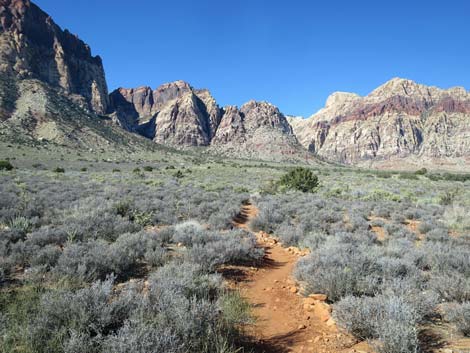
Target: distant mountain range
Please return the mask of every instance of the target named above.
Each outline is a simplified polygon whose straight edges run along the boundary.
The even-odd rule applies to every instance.
[[[442,89],[421,85],[409,80],[394,78],[364,97],[350,93],[336,92],[329,97],[324,108],[309,118],[287,117],[276,107],[266,102],[251,101],[240,107],[230,106],[220,107],[208,90],[194,88],[182,81],[167,83],[155,89],[149,87],[119,88],[109,95],[101,59],[92,56],[90,48],[77,37],[59,28],[48,15],[28,0],[0,0],[0,138],[42,139],[82,147],[98,147],[104,144],[128,144],[145,139],[161,144],[179,148],[204,147],[211,152],[239,157],[275,160],[313,160],[317,157],[340,163],[392,167],[419,165],[465,168],[470,160],[470,93],[463,88]]]

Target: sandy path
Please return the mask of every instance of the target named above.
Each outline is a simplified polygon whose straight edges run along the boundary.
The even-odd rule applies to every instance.
[[[261,232],[257,235],[259,245],[265,248],[266,252],[263,264],[257,268],[237,269],[245,272],[234,280],[242,295],[252,304],[252,312],[256,320],[255,324],[248,328],[248,332],[253,338],[256,343],[255,352],[314,352],[319,353],[342,352],[368,352],[367,347],[356,343],[350,336],[340,333],[332,321],[328,321],[327,305],[317,301],[314,305],[305,305],[309,300],[313,303],[313,299],[306,299],[297,293],[298,289],[291,275],[300,256],[283,247],[272,238]],[[235,226],[249,230],[249,221],[257,215],[257,209],[252,205],[246,204],[234,221]]]

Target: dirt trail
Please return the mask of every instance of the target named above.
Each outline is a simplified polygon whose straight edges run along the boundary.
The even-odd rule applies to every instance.
[[[328,305],[312,298],[304,298],[298,293],[299,289],[292,277],[294,266],[300,257],[299,252],[292,249],[287,249],[265,233],[261,232],[257,234],[259,245],[265,248],[266,254],[262,265],[257,268],[235,268],[230,269],[232,283],[252,305],[252,312],[257,322],[249,328],[248,333],[253,337],[256,343],[255,351],[268,353],[299,352],[330,353],[335,352],[369,352],[367,345],[363,344],[358,344],[349,336],[339,332],[334,323],[329,317]],[[234,220],[234,226],[249,230],[249,221],[257,216],[257,208],[248,203],[242,206],[241,212]]]

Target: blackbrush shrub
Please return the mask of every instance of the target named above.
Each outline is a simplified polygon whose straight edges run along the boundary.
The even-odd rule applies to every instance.
[[[361,339],[378,339],[378,343],[375,344],[378,352],[383,353],[394,353],[417,352],[419,347],[418,332],[417,326],[418,316],[414,310],[403,298],[396,296],[388,296],[380,295],[375,297],[346,297],[336,304],[333,314],[339,326],[345,328],[357,337]]]
[[[470,337],[470,302],[469,301],[462,303],[451,303],[444,306],[445,318],[456,326],[460,332],[462,332],[465,336]]]
[[[453,302],[451,301],[459,302],[463,302],[470,301],[470,278],[466,277],[462,274],[450,272],[451,273],[436,273],[430,278],[429,283],[429,287],[438,294],[443,301]]]
[[[235,264],[248,263],[252,264],[259,261],[263,257],[264,253],[262,249],[257,247],[255,237],[250,233],[245,232],[241,230],[237,230],[217,235],[204,244],[199,243],[189,250],[187,254],[188,260],[197,264],[201,264],[204,268],[210,271],[214,271],[219,266],[223,264]]]
[[[113,298],[113,279],[110,278],[103,282],[95,282],[89,287],[77,291],[63,290],[48,292],[43,295],[40,301],[37,316],[33,319],[29,328],[32,348],[35,353],[50,352],[63,352],[63,347],[76,347],[77,340],[85,347],[92,347],[98,351],[100,340],[111,332],[122,325],[123,321],[136,307],[135,302],[126,297]],[[80,352],[84,352],[81,348]]]
[[[207,240],[207,238],[212,236],[212,234],[204,229],[197,221],[190,220],[176,225],[172,228],[173,232],[172,239],[174,243],[180,243],[186,246],[192,246],[197,243],[204,244]]]
[[[423,234],[425,234],[432,230],[432,229],[436,227],[436,225],[429,222],[424,221],[420,223],[418,227],[418,231]]]
[[[10,171],[14,169],[14,167],[11,163],[10,161],[2,160],[0,160],[0,170],[3,170]]]
[[[103,345],[103,351],[111,353],[126,353],[130,352],[141,353],[159,352],[180,353],[184,344],[172,329],[163,327],[157,323],[150,322],[140,319],[131,319],[125,323],[123,327],[114,335],[107,338]]]
[[[296,266],[295,272],[296,278],[306,283],[306,291],[310,292],[327,294],[331,301],[336,301],[347,295],[358,295],[367,294],[371,295],[378,291],[380,281],[382,274],[374,258],[377,254],[370,248],[360,247],[356,245],[348,243],[339,243],[338,240],[330,240],[308,256],[301,259]]]
[[[288,189],[297,190],[303,192],[315,192],[319,184],[318,178],[310,169],[299,167],[289,171],[286,175],[282,176],[278,183],[280,186]]]
[[[58,260],[54,271],[61,276],[67,276],[70,278],[78,278],[84,281],[92,281],[98,279],[103,279],[113,271],[111,264],[111,259],[107,258],[109,250],[109,246],[104,240],[93,240],[85,243],[68,244],[64,249],[62,254]]]

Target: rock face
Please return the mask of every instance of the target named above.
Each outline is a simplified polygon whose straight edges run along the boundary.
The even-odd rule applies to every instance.
[[[423,161],[449,160],[453,158],[470,158],[470,95],[464,88],[452,88],[447,90],[421,85],[409,80],[395,78],[381,86],[365,97],[347,93],[335,93],[329,97],[325,107],[308,119],[288,118],[298,139],[304,147],[327,159],[343,163],[353,164],[365,161],[384,161],[392,159],[417,158]]]
[[[165,84],[153,90],[149,87],[142,87],[134,89],[120,88],[111,93],[110,100],[113,111],[112,116],[117,123],[128,130],[137,132],[159,143],[168,144],[176,146],[205,146],[209,145],[219,124],[223,113],[214,99],[207,90],[195,90],[183,80]]]
[[[248,158],[265,158],[266,155],[277,156],[277,159],[303,159],[305,154],[298,148],[300,146],[286,117],[280,112],[278,108],[267,102],[262,102],[250,101],[239,108],[231,106],[225,108],[223,117],[212,142],[212,146],[217,152],[236,154]]]
[[[251,101],[239,108],[232,106],[221,109],[208,90],[195,89],[183,81],[178,81],[162,85],[154,90],[148,87],[142,87],[134,89],[128,89],[120,88],[110,94],[113,120],[126,129],[139,133],[151,139],[157,143],[175,146],[210,146],[212,150],[219,153],[236,154],[247,157],[265,158],[271,156],[283,156],[290,157],[294,155],[304,154],[285,116],[274,106],[268,103]]]
[[[89,47],[77,37],[66,30],[64,31],[54,23],[50,16],[28,0],[0,0],[0,74],[6,74],[13,75],[19,79],[37,79],[59,89],[79,103],[95,113],[102,114],[106,113],[108,106],[108,93],[101,57],[93,57]]]

